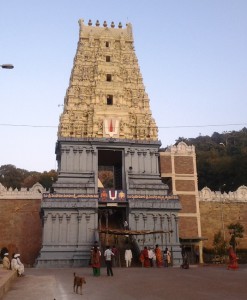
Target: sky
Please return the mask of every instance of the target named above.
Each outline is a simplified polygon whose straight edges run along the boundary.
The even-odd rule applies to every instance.
[[[0,165],[11,164],[23,169],[42,172],[57,168],[55,148],[59,118],[67,89],[79,38],[79,19],[83,19],[87,25],[89,18],[94,23],[99,19],[101,27],[105,19],[109,25],[112,20],[117,24],[121,21],[123,25],[130,22],[133,28],[135,50],[153,115],[159,128],[159,138],[163,147],[174,144],[179,137],[194,138],[200,135],[211,135],[215,132],[222,133],[226,131],[239,130],[247,126],[247,17],[247,0],[126,0],[122,1],[116,0],[9,0],[0,2],[0,64],[12,63],[15,67],[11,70],[0,69]]]

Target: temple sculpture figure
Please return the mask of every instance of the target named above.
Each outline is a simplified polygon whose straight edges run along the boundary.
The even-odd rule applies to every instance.
[[[116,27],[113,21],[108,27],[106,20],[101,27],[98,19],[94,27],[90,19],[87,26],[83,20],[79,20],[79,39],[68,88],[65,96],[63,111],[60,117],[55,153],[58,164],[58,181],[54,183],[52,192],[43,194],[42,206],[43,222],[43,244],[37,263],[38,267],[60,266],[76,266],[87,265],[92,244],[96,241],[103,246],[112,242],[111,235],[121,233],[123,222],[127,221],[132,243],[139,249],[151,245],[159,244],[161,248],[169,247],[173,252],[173,262],[178,265],[181,259],[178,234],[178,213],[180,205],[177,195],[168,195],[168,186],[162,182],[159,167],[159,149],[161,144],[158,138],[158,129],[150,108],[150,102],[146,92],[134,48],[132,26],[129,22],[124,29],[120,22]]]

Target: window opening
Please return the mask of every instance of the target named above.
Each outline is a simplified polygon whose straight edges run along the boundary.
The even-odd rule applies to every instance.
[[[106,74],[106,80],[108,81],[112,81],[112,75],[110,74]]]
[[[111,61],[111,57],[110,56],[106,56],[106,62],[110,62]]]
[[[113,105],[113,96],[111,95],[107,95],[107,105]]]

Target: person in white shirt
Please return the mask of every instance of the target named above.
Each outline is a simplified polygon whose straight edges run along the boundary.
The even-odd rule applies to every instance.
[[[20,254],[16,254],[18,267],[19,267],[19,274],[20,276],[24,276],[24,265],[21,261],[20,258]]]
[[[24,276],[24,266],[21,262],[20,258],[20,254],[13,254],[13,257],[11,261],[11,268],[12,270],[16,270],[18,275],[19,276]]]
[[[113,276],[112,265],[112,256],[114,256],[114,253],[111,251],[110,246],[106,246],[106,250],[105,250],[104,254],[107,270],[107,275],[110,276],[110,275]]]
[[[150,266],[153,267],[154,266],[154,262],[156,257],[154,252],[152,248],[150,247],[149,246],[148,253],[148,257],[150,262]]]
[[[125,255],[126,267],[130,267],[131,265],[132,258],[133,258],[131,249],[128,247],[125,251]]]

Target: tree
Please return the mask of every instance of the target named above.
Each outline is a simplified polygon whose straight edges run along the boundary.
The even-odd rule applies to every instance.
[[[35,183],[39,182],[42,186],[48,190],[52,187],[52,185],[57,179],[58,173],[54,170],[50,170],[49,172],[45,171],[46,172],[41,173],[34,171],[28,171],[24,169],[20,169],[15,167],[14,165],[9,164],[7,165],[2,165],[0,168],[0,183],[8,189],[10,188],[17,189],[21,189],[22,187],[30,189]]]
[[[39,182],[42,186],[48,190],[52,187],[53,183],[56,182],[57,178],[57,176],[58,176],[56,171],[55,170],[51,170],[48,172],[44,172],[40,175]]]
[[[23,169],[16,168],[14,165],[9,164],[7,165],[2,165],[0,168],[0,181],[4,186],[8,188],[19,189],[22,187],[22,183],[24,179],[28,174],[28,171],[27,171]]]
[[[218,255],[222,256],[225,255],[226,251],[226,244],[227,244],[223,237],[222,233],[220,232],[222,231],[220,231],[215,234],[214,233],[213,247],[214,245],[215,254]]]
[[[233,248],[235,252],[236,250],[236,246],[240,243],[235,239],[238,238],[243,238],[244,229],[243,225],[241,225],[238,221],[236,224],[232,223],[229,225],[227,227],[231,236],[230,239],[229,243]]]
[[[33,174],[29,174],[23,181],[22,183],[23,187],[30,189],[28,188],[30,188],[39,181],[40,175],[41,174],[37,173],[33,172]]]

